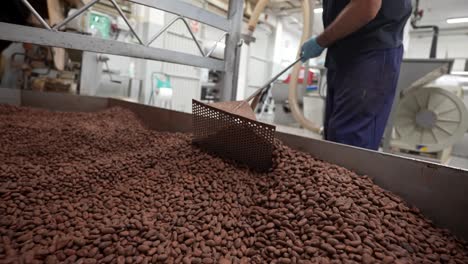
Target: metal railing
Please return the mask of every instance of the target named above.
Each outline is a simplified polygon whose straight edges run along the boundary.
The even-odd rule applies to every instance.
[[[219,42],[228,35],[228,32],[223,33],[216,43],[209,50],[206,54],[203,50],[199,41],[196,37],[189,24],[186,18],[180,15],[175,18],[165,26],[156,34],[145,44],[141,39],[120,7],[115,0],[109,0],[115,8],[120,16],[124,21],[132,33],[134,37],[138,40],[139,44],[148,47],[177,21],[182,21],[186,27],[190,34],[198,49],[203,57],[209,57],[216,48]],[[25,5],[39,21],[43,27],[50,31],[58,31],[68,23],[89,9],[94,5],[101,0],[93,0],[89,2],[72,14],[59,23],[51,27],[34,8],[27,0],[21,0]]]
[[[243,12],[243,0],[233,0],[229,1],[228,18],[223,17],[179,0],[127,0],[131,2],[178,15],[145,43],[141,39],[120,7],[115,0],[109,0],[122,18],[139,44],[133,44],[112,40],[103,39],[76,33],[62,32],[61,29],[68,23],[89,9],[101,0],[92,0],[62,21],[52,26],[48,24],[27,0],[21,0],[43,27],[43,29],[0,22],[0,39],[4,40],[30,43],[39,45],[50,46],[133,57],[207,68],[224,72],[224,89],[222,93],[223,99],[228,100],[235,98],[236,84],[238,69],[238,45],[240,41],[240,35]],[[183,22],[202,56],[158,48],[149,47],[153,42],[179,20]],[[205,52],[190,26],[187,19],[191,19],[222,30],[224,32],[212,47]],[[224,61],[210,58],[217,46],[224,38],[226,44]]]

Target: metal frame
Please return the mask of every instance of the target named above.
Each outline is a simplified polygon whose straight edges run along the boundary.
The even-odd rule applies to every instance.
[[[232,25],[230,20],[218,15],[179,0],[128,0],[128,1],[139,4],[154,8],[178,15],[182,15],[183,16],[214,27],[227,32],[233,32]],[[230,0],[230,2],[245,2],[242,0]]]
[[[95,38],[74,33],[59,32],[59,30],[72,20],[101,0],[92,0],[59,23],[51,27],[39,14],[27,0],[21,0],[25,5],[39,21],[45,29],[22,26],[0,22],[0,39],[4,40],[31,43],[39,45],[58,47],[133,57],[207,68],[224,72],[224,91],[222,91],[222,99],[229,100],[235,98],[237,86],[239,44],[241,39],[241,31],[244,0],[229,0],[228,19],[179,0],[128,0],[131,2],[179,15],[146,43],[140,38],[115,0],[110,0],[137,40],[140,45]],[[153,42],[178,20],[182,20],[201,54],[201,57],[185,53],[148,47]],[[192,19],[225,31],[220,37],[214,46],[205,53],[190,27],[186,18]],[[217,44],[226,37],[225,61],[208,58],[216,48]]]
[[[220,97],[222,101],[226,101],[235,100],[237,96],[237,89],[238,77],[240,58],[240,45],[242,44],[240,32],[241,32],[243,14],[243,10],[244,0],[230,0],[229,3],[228,18],[230,22],[231,30],[233,33],[228,36],[226,42],[225,54],[224,58],[225,64],[225,72],[223,80],[223,89],[221,93]]]
[[[208,57],[213,53],[217,46],[219,42],[227,36],[228,36],[228,32],[223,33],[213,46],[213,47],[209,49],[209,51],[205,54],[198,40],[190,27],[188,22],[186,18],[182,16],[178,16],[171,21],[152,37],[151,38],[144,46],[148,47],[158,38],[165,32],[176,22],[180,20],[182,21],[189,32],[192,40],[194,41],[200,53],[203,57]]]
[[[138,58],[168,62],[207,68],[222,71],[226,68],[223,61],[184,53],[157,48],[152,48],[118,41],[102,39],[74,33],[61,32],[59,33],[48,30],[16,25],[0,22],[0,39],[8,35],[8,40],[12,41],[23,42],[41,45],[58,47],[118,55]]]
[[[408,204],[416,207],[437,226],[447,228],[454,234],[468,240],[468,226],[466,222],[468,215],[468,197],[465,190],[468,185],[468,171],[410,158],[387,154],[335,143],[277,132],[275,136],[288,146],[310,154],[324,161],[339,165],[351,170],[360,175],[367,175],[372,178],[377,185],[402,197]],[[118,106],[129,109],[134,112],[149,129],[168,132],[192,132],[192,118],[190,114],[113,99],[55,93],[47,93],[32,91],[9,89],[0,89],[0,102],[60,111],[80,111],[89,112],[102,110],[109,107]]]
[[[45,28],[49,30],[53,30],[52,29],[47,23],[41,16],[33,7],[27,0],[22,0],[22,1],[25,5],[32,13]]]

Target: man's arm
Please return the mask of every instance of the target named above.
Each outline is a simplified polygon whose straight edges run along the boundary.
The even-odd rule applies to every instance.
[[[382,0],[351,0],[350,2],[330,25],[316,39],[318,44],[322,47],[328,47],[337,41],[349,35],[363,27],[376,17],[382,5]]]

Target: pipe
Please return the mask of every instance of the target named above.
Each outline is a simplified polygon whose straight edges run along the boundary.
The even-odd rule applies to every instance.
[[[256,28],[257,24],[259,20],[260,15],[264,10],[269,1],[270,0],[259,0],[256,5],[248,23],[248,35],[251,36],[252,36]]]
[[[420,12],[419,7],[419,0],[416,0],[415,5],[414,11],[413,13],[414,17],[411,21],[411,24],[414,29],[432,29],[433,31],[433,35],[430,52],[430,58],[436,58],[437,56],[437,48],[438,44],[439,28],[437,25],[427,25],[419,26],[415,23],[422,18],[422,12]]]
[[[301,68],[302,64],[296,64],[291,73],[291,77],[289,89],[289,97],[288,95],[289,104],[292,114],[295,120],[299,122],[301,126],[313,132],[320,134],[321,132],[321,127],[316,124],[305,118],[298,104],[297,98],[298,78]],[[313,26],[314,15],[313,10],[315,6],[315,0],[303,0],[303,19],[304,23],[303,32],[300,43],[304,43],[310,36],[312,32]],[[300,56],[300,48],[299,46],[298,57]]]
[[[420,26],[416,25],[415,21],[412,21],[411,24],[414,29],[432,29],[433,31],[433,36],[431,44],[430,53],[430,58],[434,58],[434,60],[437,56],[438,37],[439,35],[439,27],[435,25],[428,25]]]

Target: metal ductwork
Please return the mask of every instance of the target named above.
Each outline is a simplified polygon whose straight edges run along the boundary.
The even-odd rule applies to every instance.
[[[423,10],[419,10],[419,0],[416,0],[413,14],[413,18],[411,20],[411,24],[414,29],[432,29],[433,31],[433,35],[429,57],[432,58],[436,58],[437,56],[437,50],[439,31],[439,27],[436,25],[417,25],[417,22],[421,20],[423,16]]]

